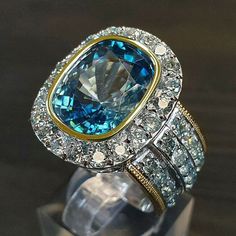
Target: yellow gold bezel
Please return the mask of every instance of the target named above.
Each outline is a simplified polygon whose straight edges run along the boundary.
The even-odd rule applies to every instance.
[[[93,40],[80,49],[78,51],[64,66],[62,70],[58,74],[55,78],[53,83],[49,90],[48,96],[46,101],[47,109],[53,121],[58,127],[60,129],[70,135],[82,140],[88,140],[99,141],[107,139],[111,137],[116,134],[127,126],[134,118],[140,111],[144,106],[152,94],[156,87],[160,79],[161,66],[157,58],[153,52],[148,48],[144,45],[138,42],[128,38],[120,36],[112,35],[107,36],[103,36]],[[120,40],[128,43],[135,46],[143,51],[149,56],[153,63],[155,71],[154,72],[154,76],[150,84],[148,89],[143,97],[139,103],[133,111],[116,127],[108,132],[104,134],[88,135],[79,133],[73,130],[62,122],[56,115],[53,110],[51,100],[52,102],[52,97],[57,86],[61,80],[68,71],[81,56],[88,51],[91,47],[97,43],[109,39]]]

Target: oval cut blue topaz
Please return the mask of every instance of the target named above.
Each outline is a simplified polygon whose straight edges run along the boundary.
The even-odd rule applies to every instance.
[[[53,92],[51,100],[51,106],[54,113],[61,122],[72,130],[82,134],[93,135],[105,134],[115,128],[136,108],[148,89],[154,76],[155,70],[154,65],[150,57],[141,49],[125,41],[114,39],[107,39],[97,43],[88,49],[69,69],[60,80]]]

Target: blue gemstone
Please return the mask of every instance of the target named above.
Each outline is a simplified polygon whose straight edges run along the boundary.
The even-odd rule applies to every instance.
[[[108,39],[97,43],[87,50],[70,68],[63,78],[61,78],[53,93],[51,102],[54,113],[59,119],[64,124],[74,131],[82,134],[93,135],[104,134],[110,131],[116,127],[133,111],[145,94],[154,76],[154,65],[150,58],[144,51],[129,43],[120,40]]]

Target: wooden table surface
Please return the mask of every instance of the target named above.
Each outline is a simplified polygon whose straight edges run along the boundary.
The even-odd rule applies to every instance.
[[[48,202],[51,198],[66,182],[76,167],[55,158],[39,143],[33,133],[29,121],[30,111],[35,95],[57,61],[61,59],[83,39],[88,35],[110,25],[121,25],[139,27],[156,35],[169,44],[178,56],[183,68],[184,76],[184,86],[181,100],[191,112],[202,128],[206,137],[208,145],[208,150],[206,163],[193,190],[196,202],[191,228],[191,236],[231,236],[236,235],[236,151],[235,147],[236,135],[236,63],[236,0],[221,1],[207,0],[192,1],[156,0],[69,0],[48,1],[44,0],[1,0],[0,5],[0,118],[1,123],[0,142],[1,153],[0,160],[0,236],[40,236],[35,210],[39,206]]]

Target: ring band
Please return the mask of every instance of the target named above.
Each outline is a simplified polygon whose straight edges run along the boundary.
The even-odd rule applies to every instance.
[[[179,61],[171,49],[157,37],[139,29],[124,27],[111,27],[90,36],[69,54],[66,58],[59,62],[40,90],[32,108],[31,117],[32,127],[40,141],[44,144],[46,148],[64,160],[97,172],[108,172],[125,171],[141,185],[150,197],[157,209],[161,211],[174,205],[178,195],[191,188],[196,180],[197,173],[201,168],[204,162],[204,153],[206,149],[206,144],[199,128],[190,115],[178,100],[182,87],[182,71]]]
[[[166,124],[154,140],[148,144],[146,148],[134,160],[127,163],[126,170],[132,177],[142,185],[154,201],[152,202],[159,212],[163,212],[166,208],[175,205],[176,199],[182,192],[191,189],[196,180],[197,171],[199,172],[204,163],[204,153],[206,149],[206,144],[203,136],[199,128],[192,118],[179,102],[177,102],[176,106]]]

